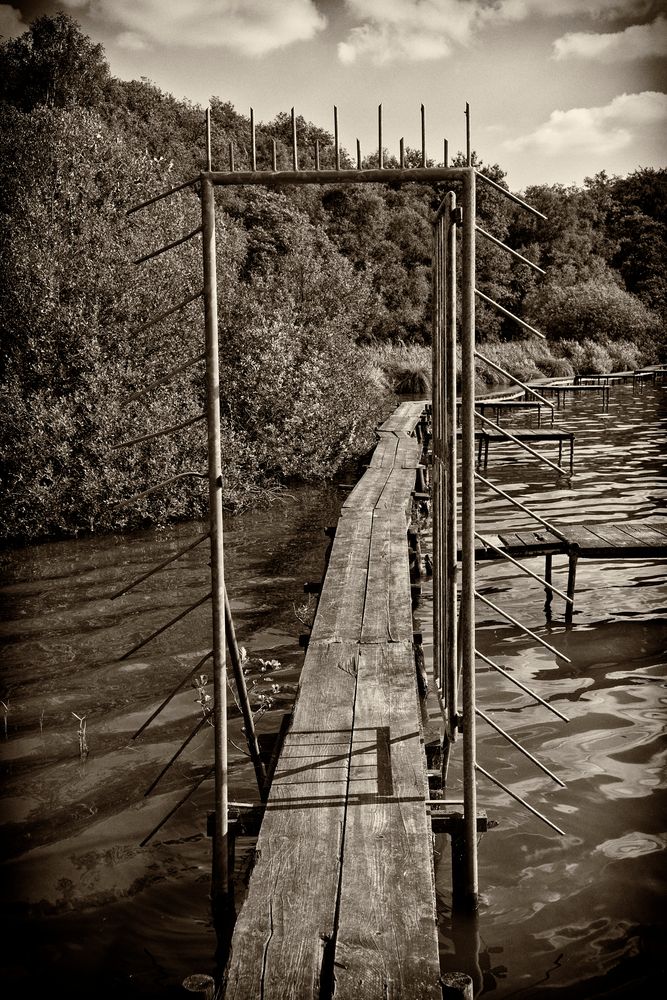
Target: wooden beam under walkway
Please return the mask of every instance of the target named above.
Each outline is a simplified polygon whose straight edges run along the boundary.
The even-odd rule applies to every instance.
[[[224,993],[227,1000],[327,1000],[335,994],[336,1000],[435,1000],[441,996],[430,818],[425,800],[429,798],[414,654],[407,533],[421,447],[413,433],[424,404],[404,403],[378,430],[379,443],[367,472],[344,503],[335,536],[302,671],[292,721],[277,765],[256,847],[256,862],[232,940]]]

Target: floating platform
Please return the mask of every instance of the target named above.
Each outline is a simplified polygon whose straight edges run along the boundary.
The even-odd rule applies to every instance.
[[[425,404],[404,402],[377,431],[380,439],[367,472],[347,498],[333,538],[328,565],[307,650],[292,719],[275,771],[256,847],[255,864],[231,944],[224,993],[226,1000],[329,1000],[384,1000],[388,997],[440,1000],[441,993],[428,785],[415,662],[407,535],[421,446],[414,434]]]

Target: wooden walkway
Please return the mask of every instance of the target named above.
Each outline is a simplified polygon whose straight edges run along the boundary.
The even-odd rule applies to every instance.
[[[413,432],[423,410],[423,403],[403,403],[379,429],[379,442],[367,471],[343,505],[303,667],[291,724],[277,765],[256,848],[256,862],[233,936],[224,996],[236,1000],[329,1000],[369,1000],[441,998],[430,817],[426,805],[428,788],[414,656],[407,534],[421,448]]]

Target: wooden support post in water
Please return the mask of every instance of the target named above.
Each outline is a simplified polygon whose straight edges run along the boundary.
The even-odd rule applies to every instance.
[[[214,694],[214,766],[215,830],[213,840],[212,879],[212,907],[223,933],[223,939],[233,923],[233,898],[228,861],[228,781],[225,600],[222,497],[223,486],[221,457],[220,402],[218,344],[216,250],[214,187],[204,174],[201,179],[204,283],[208,444],[209,490],[209,516],[211,567]]]
[[[573,618],[574,596],[575,592],[576,572],[579,550],[579,546],[575,544],[571,544],[569,549],[568,556],[568,576],[566,593],[571,600],[566,603],[565,616],[566,623],[570,624]]]

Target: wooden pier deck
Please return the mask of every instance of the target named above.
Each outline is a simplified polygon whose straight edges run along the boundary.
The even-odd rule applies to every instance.
[[[378,430],[379,442],[367,471],[346,500],[337,527],[302,672],[291,724],[277,766],[256,847],[256,861],[232,940],[224,993],[227,1000],[327,999],[335,995],[337,1000],[423,1000],[441,997],[430,817],[427,808],[428,788],[414,654],[407,534],[421,448],[413,432],[422,412],[423,403],[403,403]]]
[[[667,559],[667,518],[660,520],[656,519],[607,523],[553,524],[554,532],[545,528],[529,531],[515,531],[499,530],[497,534],[485,536],[492,545],[487,545],[478,538],[475,544],[475,560],[488,560],[502,558],[497,549],[519,560],[541,556],[545,557],[545,578],[551,580],[553,555],[566,555],[568,560],[567,594],[573,601],[566,608],[565,620],[571,620],[574,603],[578,559],[600,559],[613,560],[636,559]]]

